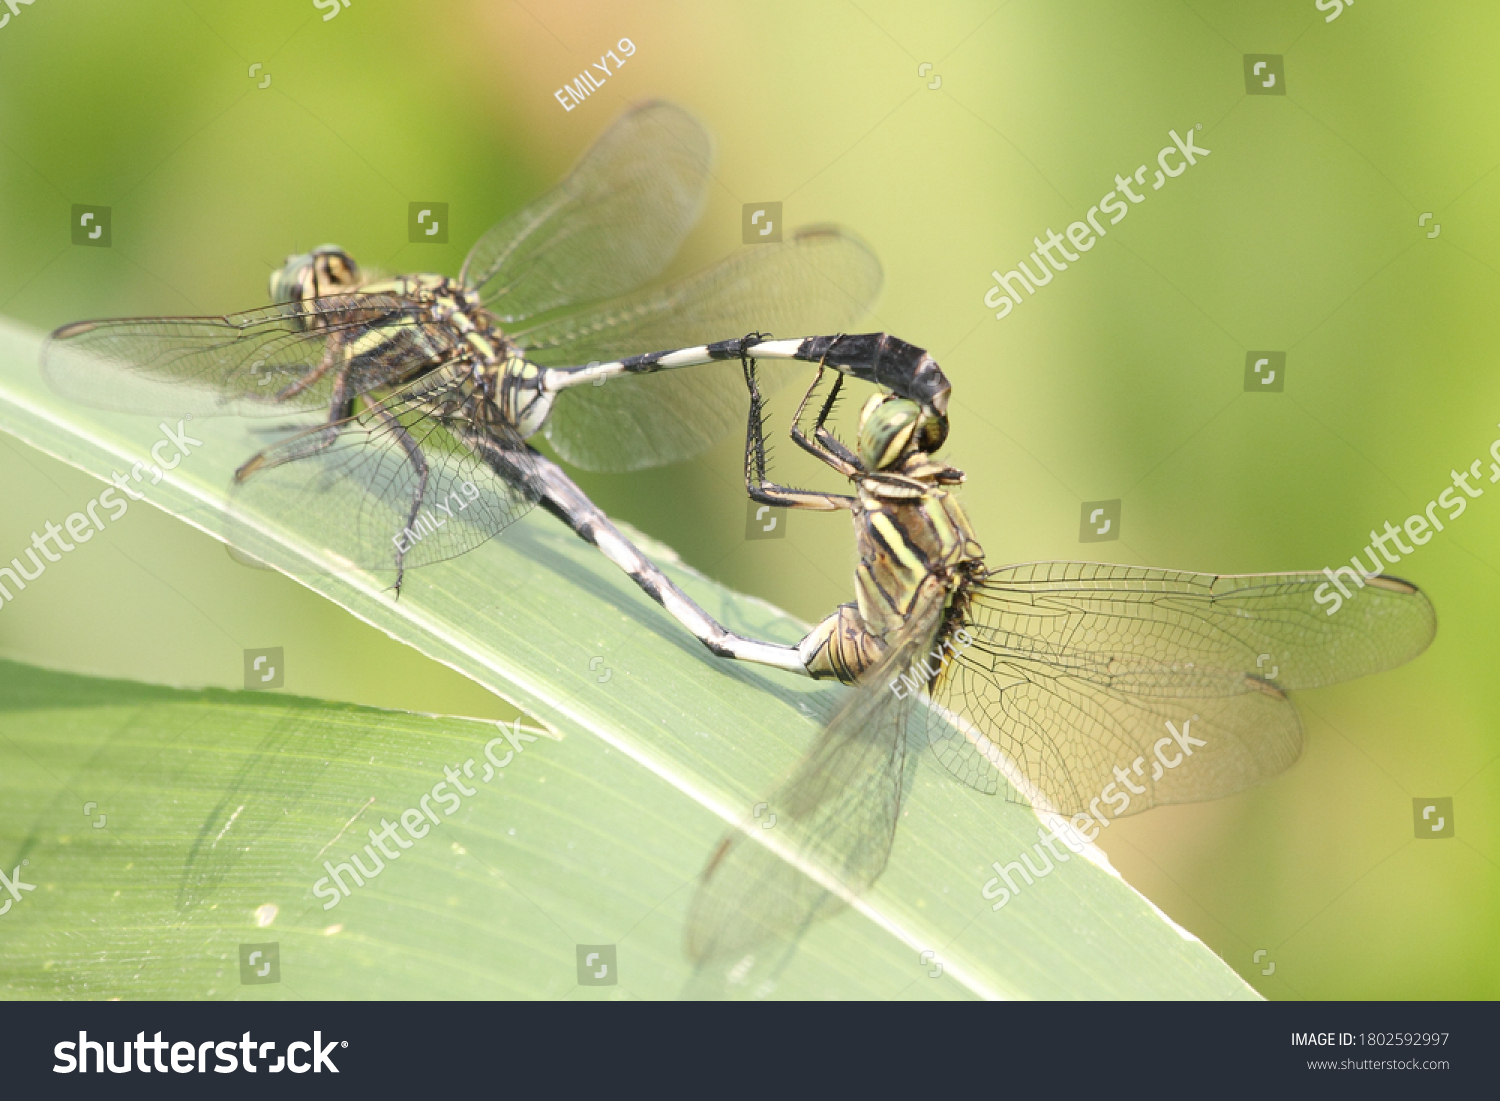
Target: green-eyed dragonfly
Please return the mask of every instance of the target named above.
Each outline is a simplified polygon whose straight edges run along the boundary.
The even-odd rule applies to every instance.
[[[896,394],[873,395],[861,411],[856,448],[847,448],[825,425],[845,378],[838,374],[808,435],[801,422],[825,374],[821,367],[793,421],[792,440],[854,483],[854,496],[790,489],[767,481],[761,396],[752,362],[744,368],[752,399],[745,468],[750,497],[777,506],[852,513],[856,539],[855,602],[837,608],[796,647],[809,674],[858,686],[827,722],[809,753],[767,803],[776,829],[748,820],[725,838],[708,864],[688,916],[687,953],[706,970],[762,975],[810,923],[868,889],[887,864],[910,767],[908,744],[928,747],[948,772],[967,786],[1071,817],[1070,827],[1090,840],[1114,818],[1162,805],[1219,798],[1260,783],[1292,765],[1303,747],[1302,725],[1287,692],[1389,670],[1425,650],[1436,629],[1432,605],[1414,585],[1391,576],[1368,576],[1355,601],[1332,617],[1314,600],[1323,572],[1223,576],[1088,562],[1036,562],[991,569],[952,490],[965,476],[932,456],[948,436],[948,419]]]
[[[556,465],[524,442],[540,430],[564,458],[587,469],[629,470],[683,459],[714,443],[742,416],[738,359],[748,345],[763,358],[825,360],[830,339],[719,338],[761,330],[802,333],[836,329],[866,310],[882,282],[879,262],[861,242],[837,228],[814,227],[754,248],[674,284],[637,291],[664,268],[699,215],[709,179],[710,139],[701,124],[676,106],[657,102],[631,109],[604,134],[557,187],[488,230],[472,247],[456,280],[432,273],[368,280],[348,254],[332,245],[290,259],[269,281],[274,305],[224,317],[130,318],[76,323],[57,330],[44,353],[43,370],[53,388],[82,403],[135,412],[269,415],[321,411],[326,419],[261,451],[239,467],[232,492],[230,543],[251,544],[254,515],[294,529],[316,523],[331,565],[394,575],[397,592],[405,569],[459,555],[496,535],[539,502],[603,551],[717,653],[728,646],[786,662],[784,648],[766,652],[715,623],[642,556]],[[946,383],[936,365],[895,340],[840,341],[831,361],[857,376],[885,381],[934,409],[945,407]]]

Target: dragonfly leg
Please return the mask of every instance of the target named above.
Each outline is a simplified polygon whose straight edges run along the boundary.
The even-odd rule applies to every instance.
[[[812,675],[808,661],[826,648],[829,628],[818,628],[795,646],[759,641],[735,634],[713,619],[634,546],[585,495],[558,465],[531,448],[524,448],[525,464],[519,463],[516,450],[502,446],[491,434],[463,433],[460,438],[477,452],[490,468],[572,529],[581,538],[596,547],[715,655],[765,665],[803,675]]]
[[[347,373],[341,371],[334,380],[326,428],[332,430],[350,420],[354,414],[354,397],[350,390]],[[337,436],[337,431],[330,431],[327,440],[323,447],[329,446]]]
[[[848,478],[853,479],[861,472],[858,458],[824,427],[839,397],[845,378],[841,373],[836,375],[833,385],[814,423],[814,440],[808,440],[801,423],[808,403],[822,380],[826,366],[820,364],[812,385],[804,396],[793,418],[791,437],[798,446]]]
[[[413,493],[411,506],[403,528],[410,528],[416,521],[425,497],[430,471],[427,461],[416,441],[395,415],[379,405],[374,405],[371,410],[376,419],[386,425],[405,453],[408,461],[417,474],[417,485]],[[397,574],[394,587],[398,597],[404,576],[404,561],[405,551],[398,547],[394,555]]]
[[[285,387],[275,395],[275,400],[284,401],[301,393],[321,379],[333,366],[343,342],[341,332],[332,332],[329,337],[318,365],[299,379]],[[336,391],[344,390],[345,375],[341,372],[335,387]],[[337,396],[332,406],[336,410],[338,406]],[[336,415],[330,419],[340,419]]]
[[[258,471],[315,455],[332,446],[352,418],[354,398],[348,391],[347,378],[342,374],[336,376],[328,421],[316,428],[303,431],[292,438],[296,445],[294,451],[281,446],[260,451],[240,466],[235,472],[234,481],[239,484]],[[274,459],[268,458],[268,453],[273,450],[279,452]]]
[[[764,402],[755,379],[754,361],[747,356],[743,361],[744,372],[751,399],[747,430],[745,469],[747,491],[752,500],[773,506],[798,508],[821,511],[832,511],[842,508],[852,508],[855,498],[843,495],[821,493],[785,487],[768,481],[766,475],[766,459]]]

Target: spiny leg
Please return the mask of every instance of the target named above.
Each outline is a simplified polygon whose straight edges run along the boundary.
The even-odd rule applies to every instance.
[[[747,491],[752,500],[773,506],[798,508],[821,511],[832,511],[853,506],[855,499],[849,496],[813,492],[784,487],[767,480],[766,467],[764,400],[756,383],[754,361],[748,355],[742,358],[742,364],[751,399],[747,428],[745,471]]]
[[[826,427],[826,421],[831,413],[845,377],[840,375],[837,381],[840,385],[835,386],[829,398],[815,423],[814,435],[827,451],[835,455],[848,465],[849,470],[836,466],[841,472],[852,478],[864,470],[863,464],[856,454],[835,437]]]
[[[845,476],[852,479],[860,473],[859,459],[824,427],[836,404],[846,377],[838,373],[814,424],[814,440],[809,440],[802,428],[802,420],[808,403],[823,377],[825,366],[820,364],[812,385],[804,396],[793,418],[791,437],[798,446]]]
[[[411,528],[415,522],[424,500],[430,473],[430,469],[418,443],[396,416],[377,403],[370,410],[375,419],[386,425],[405,453],[408,461],[417,473],[417,485],[413,493],[411,506],[403,528]],[[397,573],[394,589],[398,598],[404,575],[404,563],[405,551],[398,546],[396,552],[396,565]]]
[[[841,606],[812,629],[797,645],[807,675],[820,679],[832,677],[852,684],[858,671],[847,660],[849,654],[868,655],[865,640],[868,636],[856,605],[849,604]],[[766,481],[766,451],[764,439],[764,402],[756,383],[754,361],[747,356],[742,361],[751,403],[748,425],[745,467],[748,492],[752,499],[768,503],[820,510],[855,507],[856,499],[837,495],[788,490]],[[824,367],[820,363],[817,375],[800,403],[794,422],[795,427],[822,378]],[[836,399],[840,375],[818,418],[817,426],[820,430]],[[841,469],[840,460],[834,454],[822,455],[814,446],[808,449],[836,469]],[[776,491],[775,497],[765,491],[767,486]],[[861,670],[868,661],[856,662]]]

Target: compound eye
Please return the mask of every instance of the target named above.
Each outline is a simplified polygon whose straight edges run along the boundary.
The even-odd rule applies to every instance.
[[[359,270],[352,258],[341,248],[331,245],[324,245],[304,254],[289,256],[281,269],[271,274],[269,282],[270,298],[278,305],[354,288],[360,281]]]
[[[949,430],[948,417],[939,415],[935,417],[931,416],[924,417],[919,436],[919,446],[922,451],[929,453],[935,452],[941,448],[947,437]]]
[[[920,407],[910,400],[887,397],[877,406],[867,406],[859,437],[859,451],[862,462],[868,470],[883,470],[895,465],[904,458],[909,451],[914,434],[922,417]]]
[[[272,273],[269,279],[269,292],[271,300],[278,305],[298,301],[303,297],[305,285],[309,282],[313,264],[312,258],[305,256],[290,256],[282,268]]]
[[[315,260],[319,277],[319,289],[321,293],[327,293],[331,290],[347,289],[356,286],[359,281],[358,267],[354,260],[342,249],[326,247],[319,250]]]

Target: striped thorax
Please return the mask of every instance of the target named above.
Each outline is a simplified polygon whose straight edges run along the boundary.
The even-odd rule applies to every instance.
[[[528,361],[503,333],[495,317],[480,306],[477,293],[457,281],[434,274],[409,275],[387,280],[366,281],[352,257],[336,246],[323,245],[309,253],[290,257],[270,279],[271,297],[279,304],[358,290],[359,326],[353,328],[354,335],[338,340],[335,355],[349,367],[349,380],[354,391],[360,394],[378,385],[399,386],[444,366],[437,374],[447,387],[456,375],[469,375],[465,394],[483,399],[475,402],[527,439],[541,428],[556,397],[542,388],[543,370]],[[391,312],[388,318],[369,319],[369,305],[383,294],[390,294]],[[337,313],[307,323],[327,327],[338,322]],[[412,304],[424,310],[418,325],[410,324]]]
[[[855,603],[841,606],[804,642],[808,671],[812,676],[852,682],[883,655],[890,639],[905,624],[924,586],[938,585],[948,593],[943,635],[962,621],[968,586],[984,575],[982,549],[959,502],[947,488],[964,481],[961,471],[933,459],[927,450],[941,442],[947,428],[908,400],[876,395],[861,412],[858,453],[866,468],[854,478],[857,496],[852,512],[856,536]]]

